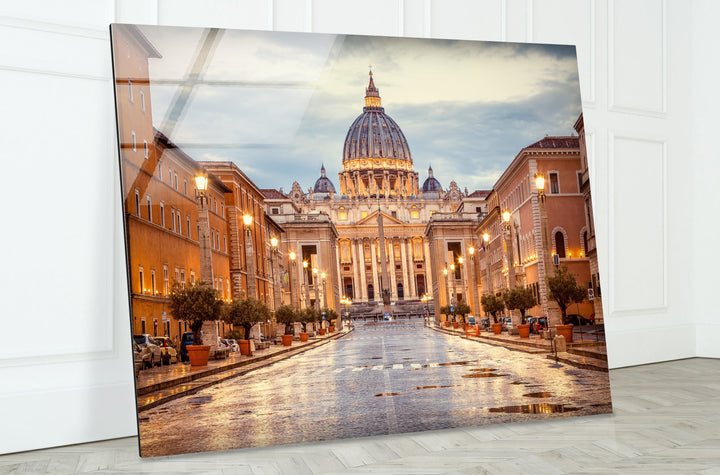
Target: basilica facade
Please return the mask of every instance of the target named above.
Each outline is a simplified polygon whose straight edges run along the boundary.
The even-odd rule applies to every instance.
[[[393,303],[418,302],[423,296],[432,297],[437,291],[437,275],[443,271],[431,258],[431,244],[426,232],[429,221],[442,215],[459,215],[476,223],[487,213],[486,193],[462,191],[454,181],[443,187],[430,166],[423,181],[415,169],[410,146],[400,126],[385,111],[371,71],[361,113],[351,122],[342,147],[342,170],[338,175],[337,187],[322,165],[318,180],[306,190],[296,181],[288,193],[266,190],[265,199],[267,214],[284,229],[285,254],[294,252],[299,262],[306,261],[308,266],[289,264],[286,302],[301,303],[306,297],[313,301],[315,286],[329,294],[322,299],[335,302],[345,296],[355,303],[379,304],[382,300],[382,290],[389,291]],[[308,229],[304,234],[290,231],[297,228]],[[325,285],[316,277],[325,272]],[[382,221],[383,244],[378,222]],[[383,282],[383,275],[387,275],[388,282]],[[320,270],[313,276],[312,268]],[[385,247],[384,258],[381,245]]]

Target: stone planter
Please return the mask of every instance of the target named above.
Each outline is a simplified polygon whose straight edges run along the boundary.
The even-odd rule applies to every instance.
[[[283,346],[291,346],[293,338],[293,335],[289,335],[286,334],[282,335],[282,340]]]
[[[529,338],[530,332],[530,325],[528,324],[519,324],[518,327],[519,336],[522,338]]]
[[[206,366],[208,362],[210,349],[210,345],[187,345],[188,356],[190,361],[191,366]]]
[[[319,335],[323,336],[324,334],[325,336],[326,330],[324,328],[320,328],[319,331]]]
[[[493,333],[497,335],[501,333],[502,329],[502,323],[494,323],[490,326],[492,326]]]
[[[450,322],[449,321],[445,321],[444,324],[445,327],[449,327],[450,326]]]
[[[565,339],[566,343],[573,343],[573,327],[572,323],[567,325],[557,325],[556,327],[557,335],[563,335]]]
[[[330,326],[328,329],[329,334],[330,333],[333,333],[335,331],[335,327],[334,326]]]
[[[242,355],[251,355],[251,349],[250,340],[239,340],[238,343],[241,356]]]
[[[309,337],[309,334],[306,332],[302,332],[300,333],[299,334],[301,343],[302,342],[307,342]]]
[[[457,329],[458,327],[458,323],[457,321],[453,321],[452,324],[454,329]]]

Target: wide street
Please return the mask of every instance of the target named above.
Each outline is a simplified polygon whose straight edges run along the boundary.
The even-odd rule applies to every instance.
[[[596,414],[611,412],[608,373],[580,369],[560,364],[540,356],[477,342],[435,331],[417,321],[397,323],[359,324],[350,334],[318,348],[141,413],[140,430],[142,456],[151,456],[334,439],[541,419],[552,417]]]

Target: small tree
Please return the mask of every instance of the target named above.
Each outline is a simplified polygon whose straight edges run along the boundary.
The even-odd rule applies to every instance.
[[[464,302],[460,302],[455,308],[455,313],[461,315],[463,319],[463,322],[466,322],[466,315],[470,313],[471,309],[469,305],[468,305]]]
[[[499,298],[491,294],[481,296],[481,302],[482,306],[485,312],[490,314],[493,318],[494,323],[498,323],[497,320],[497,312],[501,311],[505,308],[505,304],[503,299]]]
[[[292,334],[292,323],[298,321],[302,321],[303,314],[302,310],[296,310],[292,307],[288,305],[281,305],[275,312],[276,321],[285,325],[285,334],[288,335]]]
[[[556,269],[554,275],[548,278],[549,298],[555,300],[560,308],[562,317],[562,323],[564,324],[566,320],[566,310],[569,305],[573,303],[579,303],[583,301],[585,297],[585,291],[577,285],[576,281],[573,275],[569,273],[567,266],[563,266],[560,268]]]
[[[519,310],[521,314],[521,320],[522,324],[525,324],[525,314],[528,308],[535,306],[537,302],[530,288],[524,287],[520,287],[506,291],[503,295],[503,299],[508,310]]]
[[[244,328],[245,333],[244,338],[249,340],[249,334],[252,327],[257,323],[268,320],[271,315],[267,306],[262,302],[254,298],[247,298],[240,301],[234,301],[226,307],[224,318],[226,322]]]
[[[174,282],[170,294],[170,313],[178,320],[185,320],[190,322],[190,327],[193,333],[193,342],[196,346],[202,344],[201,333],[202,326],[204,321],[213,321],[218,319],[221,315],[224,304],[217,291],[207,282],[201,282],[191,285],[181,285],[177,282]]]

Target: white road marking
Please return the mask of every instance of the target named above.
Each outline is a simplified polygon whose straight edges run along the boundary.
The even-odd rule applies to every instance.
[[[421,368],[422,366],[423,365],[417,364],[411,364],[411,368]]]
[[[384,366],[380,365],[381,366],[373,366],[372,370],[380,370],[384,369]]]
[[[391,367],[394,369],[403,369],[403,364],[395,364]]]
[[[351,370],[354,372],[361,371],[365,369],[364,367],[358,367]]]

